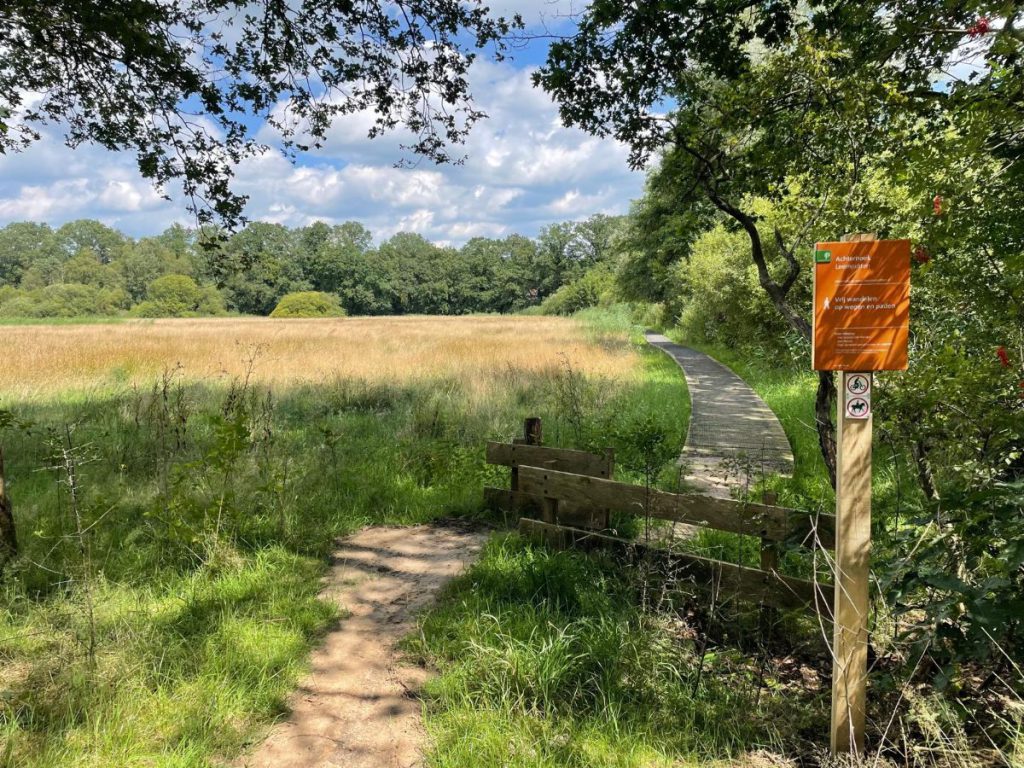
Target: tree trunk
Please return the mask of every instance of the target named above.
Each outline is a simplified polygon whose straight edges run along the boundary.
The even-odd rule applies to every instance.
[[[3,450],[0,446],[0,572],[8,561],[17,554],[17,541],[11,501],[6,489],[3,454]]]
[[[833,373],[829,371],[818,371],[818,384],[815,405],[815,418],[821,452],[833,490],[836,486],[836,431],[832,416],[835,411],[837,393]]]
[[[917,470],[919,484],[926,498],[930,501],[937,501],[939,497],[934,481],[934,477],[928,455],[928,450],[923,441],[919,439],[914,442],[911,447],[911,451]]]

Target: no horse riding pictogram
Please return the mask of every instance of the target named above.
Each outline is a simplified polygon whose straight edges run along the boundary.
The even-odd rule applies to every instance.
[[[870,414],[870,405],[869,401],[861,397],[855,397],[848,400],[846,406],[847,416],[854,419],[865,418]]]

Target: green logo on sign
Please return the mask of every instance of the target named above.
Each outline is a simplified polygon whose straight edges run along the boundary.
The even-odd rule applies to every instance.
[[[825,250],[815,250],[815,263],[830,263],[831,259],[831,251]]]

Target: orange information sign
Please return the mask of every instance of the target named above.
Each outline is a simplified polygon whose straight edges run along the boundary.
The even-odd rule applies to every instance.
[[[818,243],[815,247],[812,369],[818,370],[859,371],[902,370],[907,368],[910,292],[910,240],[874,240],[872,241]]]

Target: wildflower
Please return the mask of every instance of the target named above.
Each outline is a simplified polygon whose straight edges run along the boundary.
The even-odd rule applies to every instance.
[[[1008,354],[1004,346],[1000,346],[996,351],[996,354],[1000,361],[1003,367],[1005,368],[1010,366],[1010,362]]]
[[[931,257],[927,250],[923,246],[919,246],[914,250],[913,257],[914,261],[920,264],[924,264],[929,262]]]
[[[933,199],[933,214],[936,216],[941,216],[943,212],[943,200],[942,195],[936,194]]]

